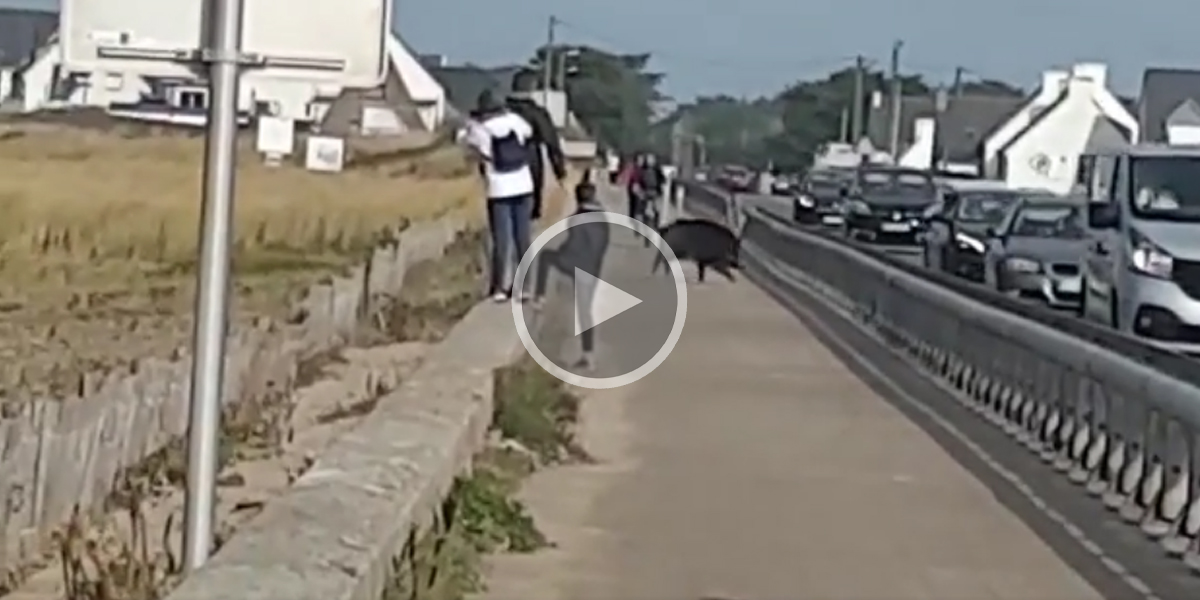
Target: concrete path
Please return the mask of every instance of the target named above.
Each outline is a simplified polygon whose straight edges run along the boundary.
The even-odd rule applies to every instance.
[[[688,320],[680,344],[664,365],[637,384],[614,390],[587,392],[582,436],[599,465],[566,467],[535,475],[524,494],[539,523],[558,547],[532,556],[499,556],[492,566],[487,597],[496,599],[655,600],[804,598],[839,599],[1093,599],[1101,596],[930,438],[846,369],[801,323],[750,283],[715,281],[690,287]]]

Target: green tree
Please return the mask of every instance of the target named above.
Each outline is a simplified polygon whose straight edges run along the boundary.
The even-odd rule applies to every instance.
[[[663,98],[658,89],[664,75],[646,70],[651,57],[647,54],[615,54],[587,46],[572,46],[542,47],[531,62],[531,68],[539,69],[548,53],[554,57],[555,71],[564,73],[566,91],[571,110],[594,137],[604,146],[627,152],[644,149],[649,142],[654,103]]]

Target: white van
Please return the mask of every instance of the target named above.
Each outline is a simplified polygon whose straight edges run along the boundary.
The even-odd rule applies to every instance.
[[[1077,184],[1085,189],[1088,197],[1088,243],[1083,272],[1083,296],[1080,311],[1083,316],[1172,349],[1190,353],[1200,352],[1200,148],[1158,145],[1140,145],[1080,157]]]

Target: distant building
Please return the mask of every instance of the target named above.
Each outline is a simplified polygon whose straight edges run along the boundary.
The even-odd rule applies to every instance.
[[[1136,109],[1143,142],[1178,144],[1196,144],[1200,115],[1200,70],[1155,68],[1144,71],[1141,94]]]
[[[1078,157],[1086,151],[1121,146],[1138,139],[1139,124],[1128,107],[1107,88],[1107,66],[1094,63],[1080,63],[1069,69],[1051,69],[1042,74],[1040,87],[1027,98],[984,96],[949,97],[943,110],[939,115],[932,98],[903,99],[901,115],[901,148],[897,162],[905,166],[958,172],[1005,180],[1014,187],[1039,188],[1061,193],[1069,192],[1074,184]],[[869,126],[870,140],[878,147],[887,148],[889,144],[886,111],[884,107],[871,111]],[[1200,128],[1200,117],[1198,113],[1194,127]]]

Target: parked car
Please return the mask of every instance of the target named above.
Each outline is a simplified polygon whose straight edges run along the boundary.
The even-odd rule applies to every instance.
[[[924,266],[982,283],[984,275],[984,257],[988,227],[998,227],[1022,198],[1031,198],[1034,194],[1011,189],[1002,181],[960,181],[944,183],[939,202],[930,209],[926,216],[927,224],[922,240]]]
[[[853,178],[853,171],[834,169],[811,170],[800,184],[793,198],[793,221],[799,224],[813,225],[817,224],[840,227],[845,223],[842,205],[842,201]]]
[[[753,191],[756,177],[752,171],[744,167],[738,166],[727,166],[722,170],[718,180],[718,184],[729,192],[740,193],[748,193]]]
[[[987,285],[999,291],[1022,297],[1041,300],[1056,308],[1078,308],[1082,295],[1081,265],[1086,252],[1087,238],[1086,233],[1085,202],[1080,199],[1065,198],[1058,200],[1021,200],[998,227],[989,228],[983,276]]]
[[[1084,268],[1084,297],[1081,311],[1086,317],[1170,349],[1191,354],[1200,353],[1200,147],[1144,144],[1080,157],[1076,182],[1087,189],[1088,204],[1087,219],[1089,242]]]
[[[939,198],[939,189],[931,175],[925,171],[876,165],[863,165],[858,168],[842,202],[844,220],[843,233],[849,238],[869,241],[914,244],[924,229],[926,212]]]
[[[772,195],[781,196],[794,196],[799,190],[800,184],[799,179],[796,175],[792,174],[781,173],[773,176],[771,183],[770,190]]]

